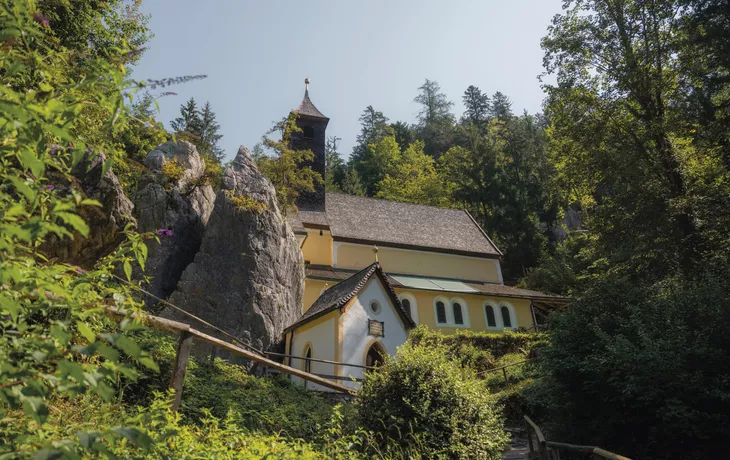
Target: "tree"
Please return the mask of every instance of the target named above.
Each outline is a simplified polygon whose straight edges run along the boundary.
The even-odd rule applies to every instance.
[[[657,280],[676,270],[691,272],[711,254],[720,262],[728,260],[721,249],[729,240],[716,230],[727,224],[727,195],[728,163],[723,161],[718,143],[709,140],[700,119],[692,116],[698,109],[697,98],[707,90],[706,79],[693,79],[691,70],[698,67],[683,68],[679,59],[697,51],[693,44],[700,42],[684,39],[691,33],[694,14],[705,14],[704,2],[695,2],[698,9],[681,7],[688,3],[667,0],[652,2],[570,1],[565,14],[556,16],[543,43],[547,73],[556,75],[556,85],[544,85],[548,93],[546,108],[550,122],[550,145],[563,185],[587,202],[590,228],[596,233],[599,256],[606,257],[611,267],[621,267],[639,277]],[[712,75],[712,57],[696,65],[709,67],[698,73]],[[713,131],[721,124],[715,121]]]
[[[388,119],[384,116],[382,112],[377,111],[371,106],[367,106],[360,117],[361,131],[357,137],[357,141],[350,159],[352,165],[360,176],[362,182],[366,189],[368,194],[372,194],[374,185],[377,181],[370,176],[372,172],[369,168],[374,164],[369,156],[371,153],[369,148],[370,144],[378,142],[383,137],[389,134]]]
[[[342,182],[341,189],[342,193],[358,196],[365,196],[365,188],[360,181],[359,175],[358,174],[354,167],[350,166],[352,167],[347,168]]]
[[[171,126],[178,138],[194,144],[201,155],[209,157],[220,163],[226,155],[218,144],[222,136],[219,132],[221,126],[217,123],[215,115],[209,102],[206,102],[202,110],[199,109],[194,98],[190,98],[187,102],[180,107],[180,116],[175,119],[171,122]]]
[[[384,166],[384,177],[376,184],[377,197],[389,200],[438,206],[448,205],[448,197],[443,193],[443,188],[435,168],[433,158],[425,154],[423,142],[419,140],[411,144],[402,152],[387,151],[393,155],[383,160]]]
[[[221,126],[217,123],[215,115],[211,107],[209,102],[206,102],[200,115],[200,129],[198,150],[203,155],[213,158],[221,163],[225,157],[225,153],[218,143],[223,136],[219,132]]]
[[[199,109],[195,100],[191,97],[187,102],[180,107],[180,116],[174,119],[171,123],[172,128],[178,138],[196,144],[201,141],[200,135],[202,126],[202,122]]]
[[[443,193],[449,194],[452,201],[467,209],[492,237],[505,254],[502,264],[505,280],[516,280],[540,262],[546,250],[547,240],[540,226],[543,221],[549,228],[557,218],[558,198],[554,186],[552,167],[548,161],[543,131],[531,116],[525,115],[519,118],[513,117],[504,122],[494,119],[487,125],[485,133],[473,124],[467,132],[465,145],[451,148],[439,161],[439,170],[443,184]]]
[[[513,114],[511,109],[512,103],[508,97],[502,93],[498,91],[492,97],[492,103],[489,112],[490,116],[499,120],[503,121],[512,116]]]
[[[310,162],[315,158],[312,150],[296,150],[291,147],[291,138],[294,133],[299,133],[303,130],[296,125],[297,114],[291,113],[288,117],[279,122],[275,123],[271,130],[263,137],[262,142],[265,147],[270,150],[270,154],[261,158],[260,171],[266,175],[275,187],[278,201],[281,210],[284,215],[296,209],[296,199],[303,192],[314,192],[316,184],[324,179],[309,166],[305,166],[305,162]],[[272,134],[278,134],[280,138],[268,137]]]
[[[341,139],[335,136],[327,137],[325,148],[325,191],[335,192],[340,191],[345,175],[345,165],[338,151],[339,143]]]
[[[416,140],[416,134],[411,126],[404,122],[399,121],[390,125],[390,126],[395,137],[396,141],[401,149],[402,150],[406,149],[410,144]]]
[[[451,146],[454,117],[450,112],[453,103],[449,101],[445,94],[440,92],[440,87],[437,82],[426,79],[425,83],[418,88],[420,92],[413,100],[421,105],[417,117],[417,131],[419,139],[423,140],[425,152],[436,159]]]
[[[465,109],[462,119],[478,126],[483,126],[486,121],[490,113],[490,101],[488,95],[485,94],[477,87],[470,85],[466,90],[462,98]]]

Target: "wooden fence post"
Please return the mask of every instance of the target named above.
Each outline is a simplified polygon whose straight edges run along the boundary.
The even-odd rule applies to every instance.
[[[193,334],[187,331],[182,331],[178,341],[176,357],[171,379],[170,386],[175,392],[174,399],[172,405],[172,410],[177,411],[180,407],[187,364],[188,362],[193,340]]]

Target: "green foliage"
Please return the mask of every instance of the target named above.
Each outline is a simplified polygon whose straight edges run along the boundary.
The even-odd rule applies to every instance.
[[[161,169],[161,173],[165,178],[165,185],[168,190],[174,186],[184,175],[185,171],[185,167],[179,163],[177,158],[175,158],[171,161],[165,160],[162,165]]]
[[[233,191],[229,190],[225,193],[239,212],[251,212],[255,214],[260,214],[264,212],[268,209],[266,203],[255,199],[244,194],[236,195]]]
[[[425,154],[423,141],[412,142],[402,153],[393,135],[385,138],[397,148],[393,151],[389,150],[385,152],[392,155],[388,158],[374,157],[382,166],[384,177],[376,184],[377,197],[390,200],[438,206],[444,206],[449,204],[448,199],[442,192],[443,188],[436,170],[433,158]]]
[[[182,421],[188,424],[200,424],[208,412],[218,418],[224,418],[230,413],[235,414],[236,422],[240,427],[253,432],[314,440],[320,435],[319,427],[325,426],[333,415],[333,403],[322,397],[279,377],[261,378],[249,374],[245,368],[218,358],[211,363],[210,359],[191,356],[188,366],[181,407]],[[175,338],[155,331],[147,331],[137,339],[141,346],[152,351],[154,360],[159,365],[160,373],[146,371],[138,381],[125,389],[125,399],[128,403],[146,405],[150,403],[152,394],[156,391],[164,391],[169,384],[175,355]]]
[[[364,429],[373,431],[376,435],[375,442],[396,442],[403,447],[416,447],[424,457],[499,459],[507,439],[502,429],[502,421],[490,399],[486,388],[470,369],[461,367],[450,359],[438,348],[414,346],[408,343],[400,347],[395,358],[388,357],[381,368],[368,374],[361,389],[357,405],[360,422]]]
[[[360,117],[361,131],[357,137],[357,141],[350,158],[350,164],[357,172],[367,194],[371,197],[375,192],[375,186],[382,176],[377,174],[378,166],[377,162],[372,159],[373,152],[371,145],[379,143],[382,138],[391,134],[387,123],[388,118],[384,116],[382,112],[376,110],[371,106],[367,106]]]
[[[413,100],[422,106],[417,115],[417,130],[419,139],[423,140],[425,153],[436,159],[451,147],[453,140],[454,115],[450,113],[453,102],[449,101],[446,95],[440,92],[440,85],[435,81],[426,79],[423,85],[418,88],[420,92]]]
[[[54,185],[74,182],[69,170],[83,158],[87,148],[111,153],[113,159],[116,145],[112,135],[129,117],[121,91],[138,87],[128,80],[120,63],[95,59],[83,60],[83,76],[68,71],[66,57],[57,51],[59,38],[47,35],[49,29],[31,1],[0,2],[0,28],[5,36],[0,56],[0,73],[9,79],[0,88],[0,194],[0,390],[0,413],[4,421],[0,426],[0,452],[7,454],[23,446],[29,456],[41,446],[48,457],[65,458],[80,445],[93,451],[104,450],[83,434],[53,446],[26,445],[27,436],[43,437],[51,410],[50,401],[92,393],[109,402],[119,382],[136,379],[138,366],[153,368],[157,366],[128,334],[141,326],[126,319],[118,326],[106,318],[104,306],[135,311],[140,307],[126,286],[113,282],[113,275],[121,266],[128,277],[134,262],[144,266],[147,250],[140,237],[127,230],[127,241],[89,271],[51,261],[39,250],[48,237],[71,238],[74,232],[86,238],[90,227],[78,213],[84,206],[100,206],[97,201],[86,199],[73,189],[62,190]],[[146,438],[135,428],[117,427],[102,436],[127,436],[133,442],[146,444]],[[104,119],[101,134],[86,128]],[[97,119],[91,123],[87,109],[90,104]],[[51,150],[51,142],[62,148]]]
[[[328,192],[336,192],[341,191],[342,184],[346,174],[345,164],[338,151],[339,142],[341,139],[335,136],[331,136],[326,139],[325,152],[325,176],[324,180],[325,188]]]
[[[264,135],[263,145],[271,151],[271,155],[261,158],[258,165],[261,172],[269,178],[275,187],[280,208],[283,214],[296,210],[296,199],[303,192],[313,192],[317,184],[324,179],[309,166],[305,166],[305,162],[311,162],[314,158],[314,154],[309,150],[297,150],[292,148],[291,144],[292,134],[303,132],[296,124],[297,114],[292,112],[288,117],[279,122],[270,130],[269,134],[277,133],[281,136],[278,140]]]
[[[204,156],[202,157],[204,164],[204,171],[203,175],[199,181],[200,184],[208,184],[212,186],[215,191],[220,190],[222,178],[224,170],[223,166],[214,158],[210,156]]]
[[[216,120],[216,117],[209,102],[206,102],[202,109],[199,109],[195,100],[192,98],[180,107],[180,116],[175,119],[171,122],[171,126],[174,131],[177,138],[183,140],[190,142],[195,145],[202,157],[208,157],[219,163],[223,161],[225,154],[218,143],[223,137],[219,132],[220,126]]]
[[[644,288],[627,279],[605,279],[598,282],[568,311],[552,316],[551,346],[546,349],[543,365],[544,382],[539,388],[539,398],[549,402],[546,419],[553,423],[552,430],[559,439],[599,445],[635,458],[715,458],[723,455],[724,449],[717,440],[726,438],[730,432],[729,377],[730,340],[726,326],[730,320],[730,309],[728,273],[721,273],[697,279],[672,279]]]
[[[494,358],[499,359],[505,355],[518,353],[526,356],[531,349],[539,349],[547,343],[548,335],[544,333],[526,332],[519,332],[507,330],[498,332],[479,332],[468,330],[459,330],[451,334],[444,334],[440,332],[430,330],[424,326],[420,326],[410,332],[409,341],[416,345],[444,345],[453,350],[458,350],[465,345],[471,345],[478,349],[486,352]]]

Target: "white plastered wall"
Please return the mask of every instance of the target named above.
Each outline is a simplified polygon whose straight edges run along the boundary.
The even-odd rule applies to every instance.
[[[377,340],[389,355],[394,355],[398,347],[407,340],[407,332],[402,322],[378,278],[373,276],[349,305],[343,317],[343,343],[342,362],[359,365],[365,365],[365,356],[373,341]],[[368,319],[384,322],[384,337],[376,337],[368,334]],[[343,366],[341,376],[350,377],[363,378],[363,369],[353,367]],[[377,300],[381,306],[380,312],[376,314],[372,312],[369,305],[372,300]],[[345,385],[353,387],[360,386],[355,382],[347,379],[342,381]]]
[[[312,350],[312,358],[328,360],[334,360],[335,356],[335,322],[338,318],[334,316],[307,329],[303,330],[295,330],[292,345],[291,355],[303,358],[305,355],[305,347],[311,346]],[[334,365],[326,363],[314,362],[311,362],[311,373],[315,374],[330,375],[335,375]],[[307,388],[320,391],[332,391],[326,388],[311,382],[306,382]],[[303,370],[305,369],[305,361],[300,359],[292,360],[292,367]],[[292,376],[292,380],[299,383],[304,384],[304,380],[297,377]]]

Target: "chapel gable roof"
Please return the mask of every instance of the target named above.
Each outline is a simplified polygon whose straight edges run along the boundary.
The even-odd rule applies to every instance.
[[[500,257],[501,253],[491,240],[466,210],[444,208],[334,193],[326,193],[325,211],[310,211],[302,208],[292,220],[292,225],[295,231],[303,231],[304,227],[329,228],[334,239],[338,241],[366,244],[380,244],[407,249],[424,250],[481,257]]]
[[[355,297],[370,279],[374,276],[379,279],[396,311],[407,329],[415,327],[415,323],[405,312],[391,284],[379,264],[376,262],[354,274],[348,278],[324,291],[311,307],[293,324],[284,330],[288,331],[344,306]]]

